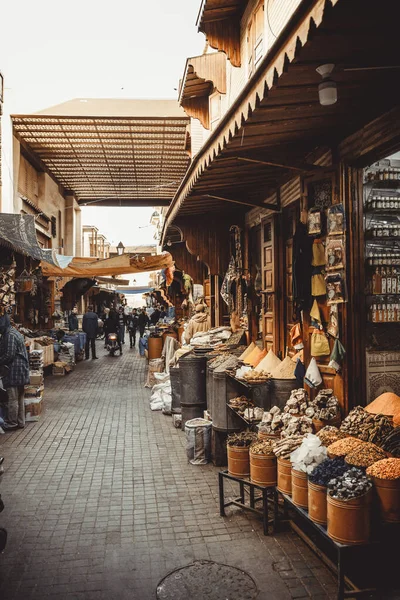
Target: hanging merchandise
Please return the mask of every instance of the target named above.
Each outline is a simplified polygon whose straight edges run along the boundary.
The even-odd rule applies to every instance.
[[[231,287],[232,283],[235,278],[235,260],[233,256],[231,256],[228,268],[223,280],[220,293],[224,301],[227,305],[229,307],[230,311],[233,310],[232,304],[231,291]]]
[[[338,309],[338,305],[336,304],[331,304],[330,307],[329,324],[327,329],[327,333],[332,337],[337,338],[339,334],[339,330]]]
[[[33,278],[31,274],[24,268],[20,275],[15,279],[15,288],[16,292],[21,293],[27,293],[32,292],[33,286]]]
[[[308,211],[307,225],[308,223],[308,236],[320,236],[322,233],[322,214],[320,210],[316,208],[313,208]]]
[[[326,276],[326,280],[327,294],[328,298],[327,303],[329,305],[343,303],[346,301],[346,294],[344,273],[345,272],[341,271],[336,273],[331,273]]]
[[[326,262],[325,255],[325,250],[324,245],[321,240],[317,239],[318,240],[314,240],[312,248],[312,266],[315,267],[320,266],[324,266]]]
[[[298,351],[304,348],[302,333],[301,327],[299,323],[296,323],[291,329],[289,334],[290,336],[291,343],[293,348]]]
[[[326,266],[327,270],[331,271],[332,270],[343,269],[345,265],[345,240],[343,236],[334,238],[328,239],[326,245]]]
[[[327,288],[325,280],[325,270],[321,267],[314,267],[312,271],[311,286],[311,293],[313,297],[325,296],[327,292]]]
[[[316,299],[314,299],[313,305],[310,312],[311,324],[310,322],[311,327],[313,327],[317,329],[323,329],[321,316],[320,314],[320,310]]]
[[[312,358],[307,369],[304,380],[307,385],[312,388],[316,388],[322,384],[322,378],[315,358]]]
[[[345,220],[345,213],[343,204],[336,204],[328,209],[327,220],[327,231],[328,235],[340,235],[344,234],[346,225]]]
[[[336,339],[334,345],[330,358],[329,367],[333,368],[337,372],[341,371],[342,366],[346,353],[346,351],[339,339]]]
[[[305,366],[304,365],[300,358],[297,358],[296,365],[294,372],[294,374],[300,387],[302,387],[304,382],[304,378],[306,374]]]
[[[243,279],[243,266],[241,242],[241,230],[238,226],[234,225],[230,227],[231,239],[231,257],[228,268],[223,281],[220,294],[228,306],[230,312],[236,311],[239,316],[242,316],[244,309],[244,301],[245,287]]]
[[[330,349],[328,340],[325,333],[320,330],[314,330],[311,337],[311,355],[316,357],[321,356],[325,356],[330,354]]]
[[[297,226],[294,236],[293,241],[292,261],[293,267],[293,276],[292,287],[294,312],[293,317],[294,321],[300,321],[301,317],[301,312],[311,306],[311,278],[312,244],[312,240],[307,236],[307,226],[300,222]]]

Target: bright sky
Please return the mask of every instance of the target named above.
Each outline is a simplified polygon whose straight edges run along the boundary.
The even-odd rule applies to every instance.
[[[5,98],[3,124],[4,161],[3,166],[3,194],[4,210],[11,212],[11,156],[9,115],[15,113],[30,113],[78,97],[149,98],[173,98],[177,96],[176,88],[183,73],[186,57],[202,54],[205,42],[204,35],[198,34],[195,24],[201,0],[72,0],[64,1],[44,0],[3,0],[1,10],[0,67],[5,83]],[[126,245],[154,243],[152,227],[148,227],[152,209],[128,209],[83,207],[83,224],[95,225],[114,243],[121,241]]]

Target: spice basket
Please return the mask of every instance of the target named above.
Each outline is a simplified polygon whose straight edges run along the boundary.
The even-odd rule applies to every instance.
[[[250,478],[253,483],[270,487],[275,486],[277,482],[277,460],[274,454],[266,455],[252,453],[250,449]]]
[[[238,447],[232,446],[227,445],[228,469],[229,474],[241,478],[248,477],[250,474],[250,467],[249,446]]]
[[[292,473],[291,464],[290,460],[286,459],[278,458],[277,461],[277,489],[281,492],[290,496],[292,495]]]
[[[400,523],[400,479],[392,480],[378,478],[373,476],[372,479],[374,483],[376,493],[378,500],[378,504],[380,511],[381,517],[384,522],[395,523]]]
[[[296,470],[292,468],[291,472],[292,492],[292,500],[295,505],[301,508],[308,509],[308,495],[307,474],[301,471]]]
[[[335,418],[328,420],[315,419],[315,418],[312,419],[314,431],[317,433],[323,428],[326,426],[334,426],[339,427],[341,423],[341,416],[339,415],[338,414]]]
[[[327,521],[327,487],[315,484],[308,480],[308,513],[309,517],[312,521],[321,525],[326,525]]]
[[[257,436],[259,440],[276,440],[280,438],[280,433],[274,434],[270,434],[263,432],[259,431]]]
[[[372,500],[372,488],[367,493],[359,497],[348,500],[341,500],[333,498],[328,494],[327,497],[327,535],[337,542],[348,545],[358,545],[368,543],[370,536],[371,510]]]

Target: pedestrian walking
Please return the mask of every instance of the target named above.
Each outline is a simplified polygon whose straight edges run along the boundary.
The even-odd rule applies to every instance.
[[[139,319],[137,314],[137,310],[138,309],[134,308],[131,313],[128,317],[127,323],[130,340],[130,348],[134,347],[136,344],[136,334],[138,327],[139,323]]]
[[[72,311],[69,315],[68,317],[69,331],[74,331],[78,330],[78,321],[77,312],[78,312],[76,307],[74,307]]]
[[[140,337],[143,337],[146,326],[149,324],[149,318],[146,312],[146,308],[143,308],[140,313],[138,317],[138,323],[139,333]]]
[[[24,386],[30,383],[29,364],[28,357],[23,336],[12,326],[9,315],[6,313],[0,317],[0,366],[7,366],[9,370],[3,379],[3,385],[7,392],[4,407],[5,430],[11,430],[25,427]]]
[[[125,329],[127,321],[127,318],[124,311],[124,307],[120,306],[118,310],[119,331],[120,339],[121,343],[125,345]]]
[[[152,325],[156,325],[160,319],[161,313],[161,312],[158,306],[157,306],[153,312],[150,317],[150,321]]]
[[[85,356],[86,360],[90,359],[89,358],[89,347],[91,347],[92,360],[97,359],[96,352],[96,348],[95,344],[98,327],[98,316],[93,310],[93,306],[89,304],[88,311],[83,315],[82,330],[86,333]]]

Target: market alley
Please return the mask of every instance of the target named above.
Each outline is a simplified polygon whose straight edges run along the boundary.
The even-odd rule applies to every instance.
[[[76,370],[66,377],[46,377],[45,411],[39,423],[28,424],[24,430],[2,436],[0,442],[1,453],[6,459],[1,491],[6,507],[0,518],[9,531],[9,541],[5,554],[0,557],[0,596],[2,600],[56,598],[94,600],[155,599],[158,582],[170,571],[200,559],[209,560],[236,566],[250,573],[260,590],[258,599],[325,598],[335,590],[333,580],[320,561],[292,534],[280,534],[278,539],[263,537],[260,521],[238,511],[224,520],[219,517],[217,471],[212,465],[198,467],[187,464],[183,432],[173,428],[171,418],[149,408],[149,391],[144,388],[146,363],[135,350],[125,352],[123,356],[111,358],[98,348],[100,360],[79,362]]]

